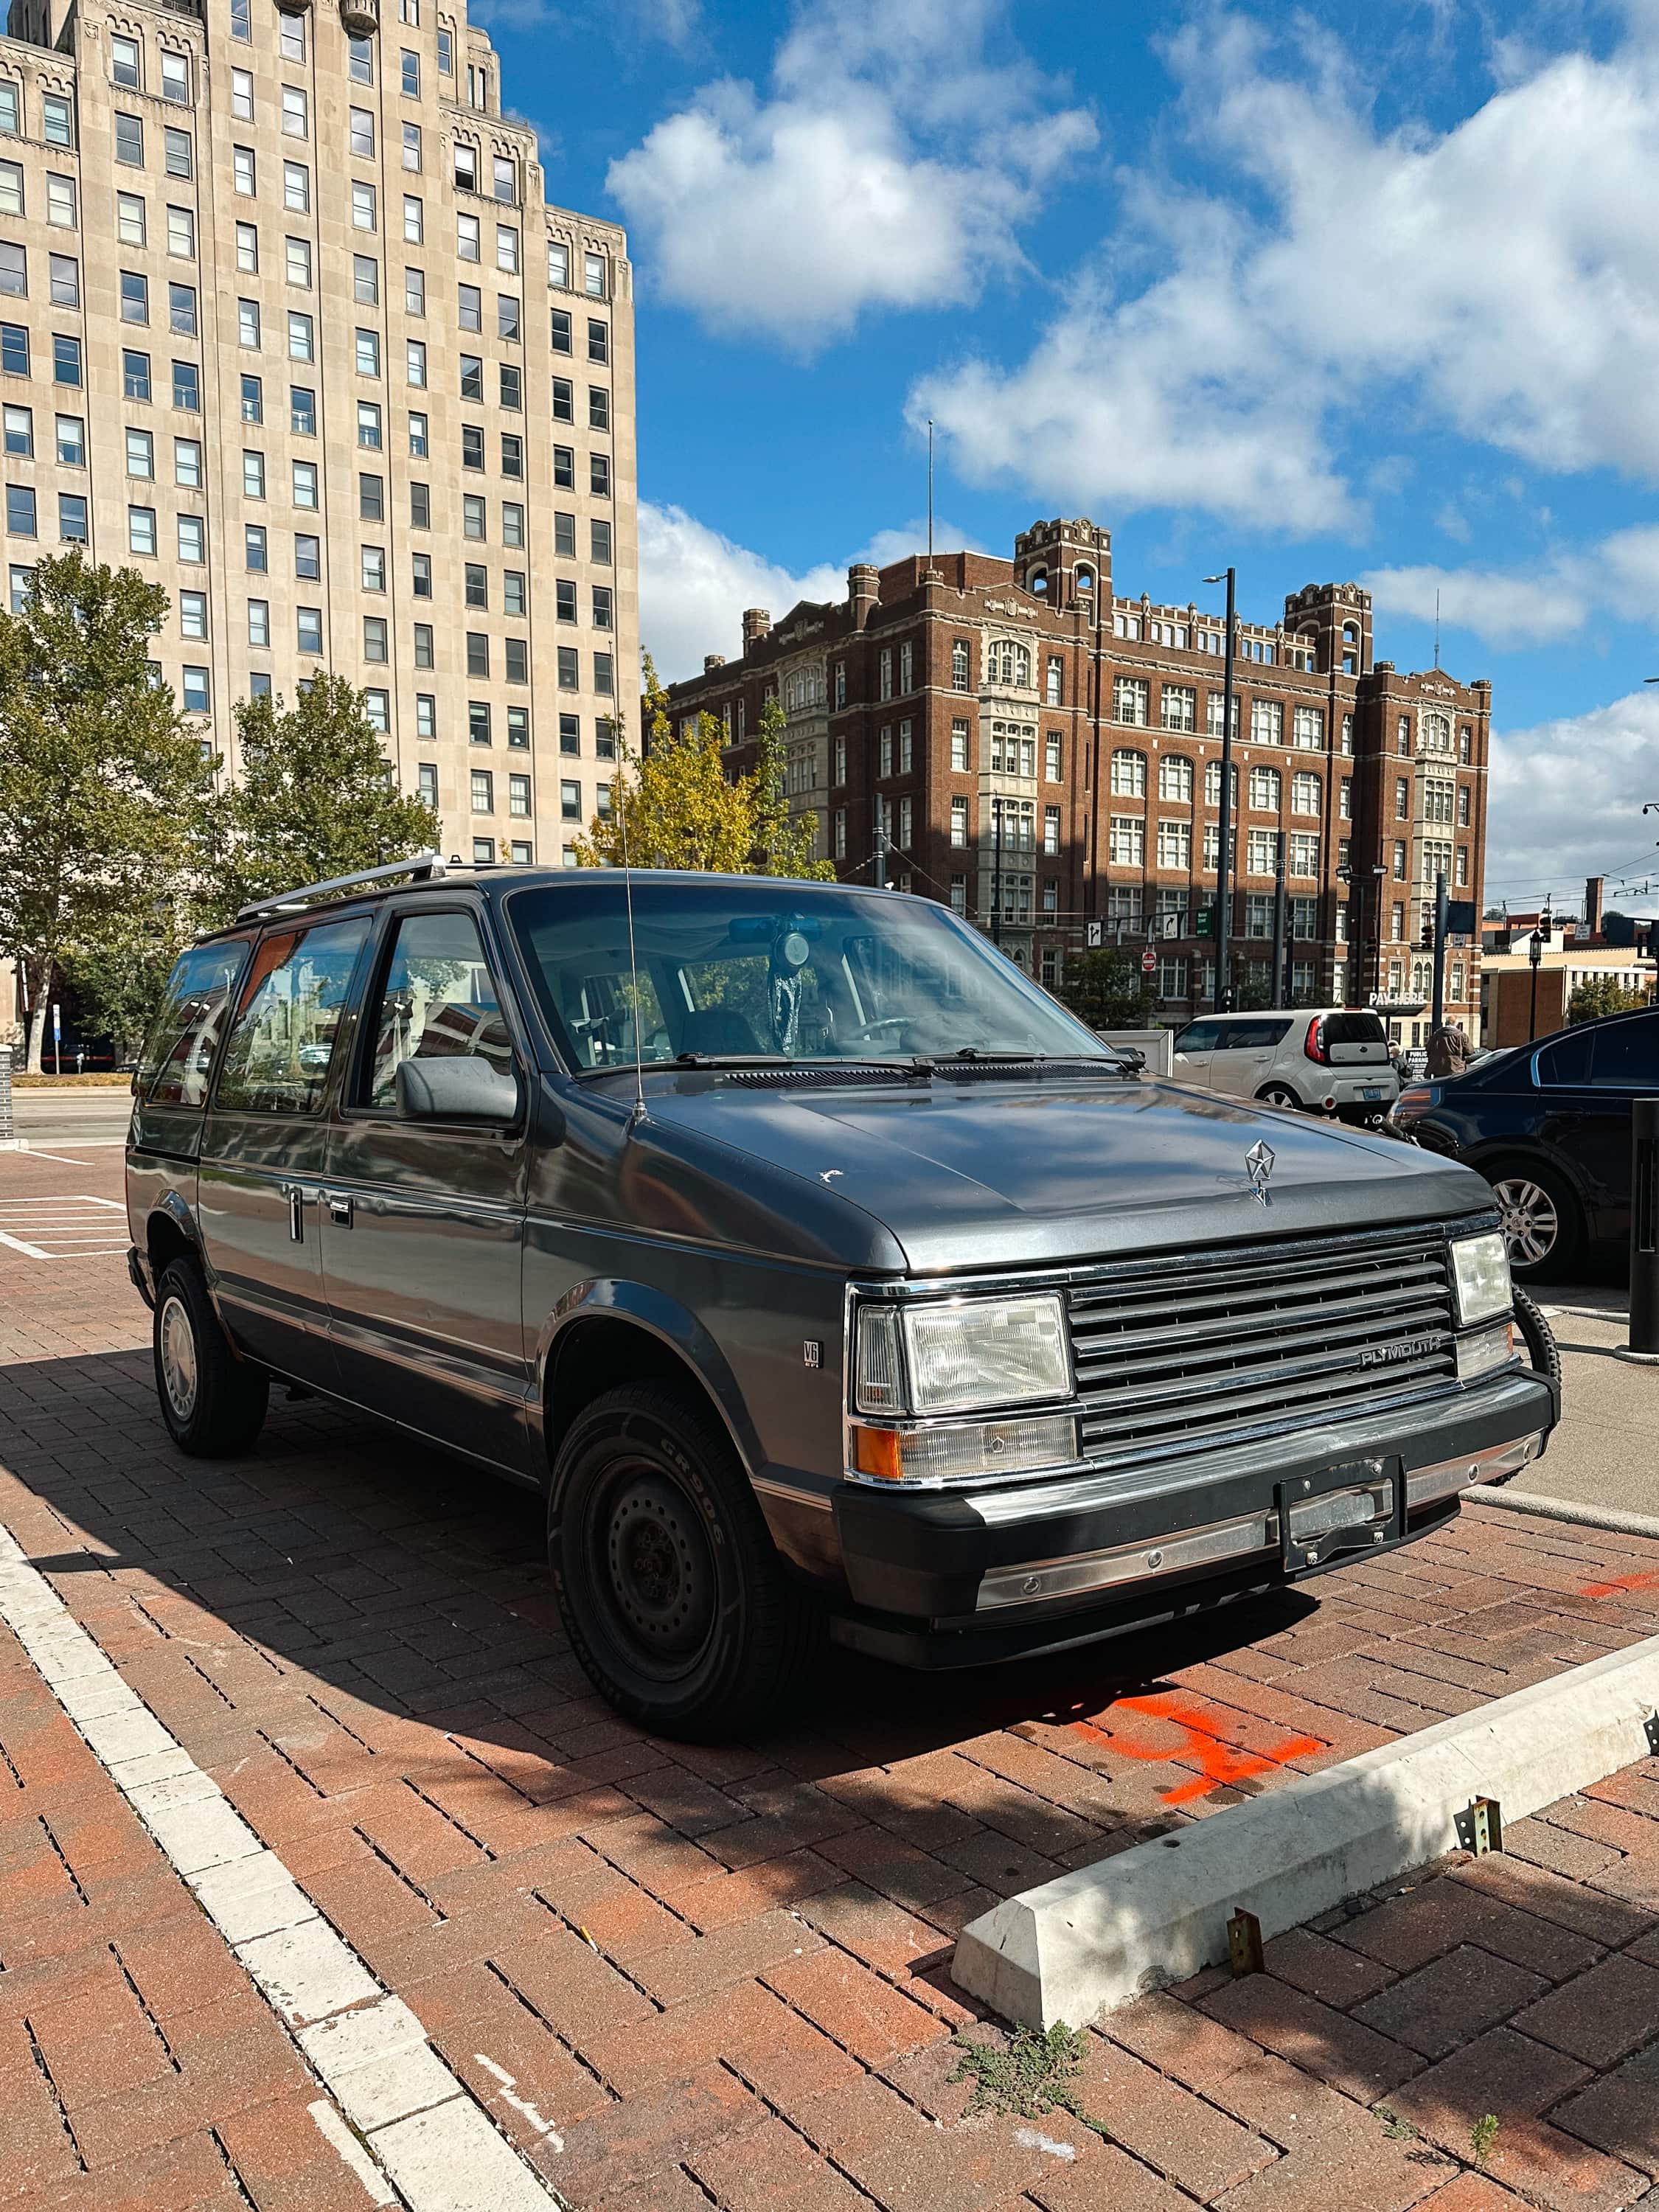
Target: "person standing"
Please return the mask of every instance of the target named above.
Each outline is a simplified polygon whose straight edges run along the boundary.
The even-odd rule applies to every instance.
[[[1427,1050],[1426,1074],[1432,1079],[1455,1079],[1465,1073],[1469,1063],[1470,1048],[1467,1036],[1459,1024],[1443,1022],[1431,1033]]]

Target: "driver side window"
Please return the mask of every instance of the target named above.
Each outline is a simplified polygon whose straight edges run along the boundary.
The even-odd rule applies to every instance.
[[[479,1055],[507,1074],[514,1067],[511,1042],[474,918],[469,913],[408,913],[399,919],[383,981],[370,1014],[372,1054],[367,1072],[365,1104],[383,1109],[396,1108],[396,1070],[406,1060]]]

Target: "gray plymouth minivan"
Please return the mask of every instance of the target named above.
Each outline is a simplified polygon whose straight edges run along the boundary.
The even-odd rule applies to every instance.
[[[258,903],[180,957],[138,1073],[126,1162],[132,1279],[152,1308],[161,1412],[183,1450],[216,1456],[252,1443],[273,1378],[328,1394],[545,1494],[550,1565],[574,1645],[599,1689],[637,1721],[690,1735],[747,1729],[784,1695],[819,1638],[928,1668],[1062,1648],[1202,1609],[1406,1543],[1452,1515],[1467,1485],[1512,1473],[1540,1451],[1559,1413],[1552,1386],[1516,1356],[1508,1269],[1489,1190],[1474,1173],[1393,1142],[1146,1079],[944,907],[904,894],[749,877],[512,868],[450,872],[429,856]]]

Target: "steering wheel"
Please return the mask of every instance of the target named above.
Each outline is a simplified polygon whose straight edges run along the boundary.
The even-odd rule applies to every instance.
[[[907,1015],[878,1018],[860,1024],[842,1033],[844,1042],[856,1042],[865,1040],[878,1030],[907,1027],[913,1018]]]

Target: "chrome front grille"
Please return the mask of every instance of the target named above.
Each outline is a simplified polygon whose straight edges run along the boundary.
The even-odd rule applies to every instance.
[[[1085,1455],[1097,1462],[1197,1449],[1224,1437],[1262,1434],[1385,1410],[1455,1382],[1454,1311],[1443,1227],[1440,1225],[1274,1247],[1255,1243],[1115,1267],[1070,1288],[1067,1301]]]

